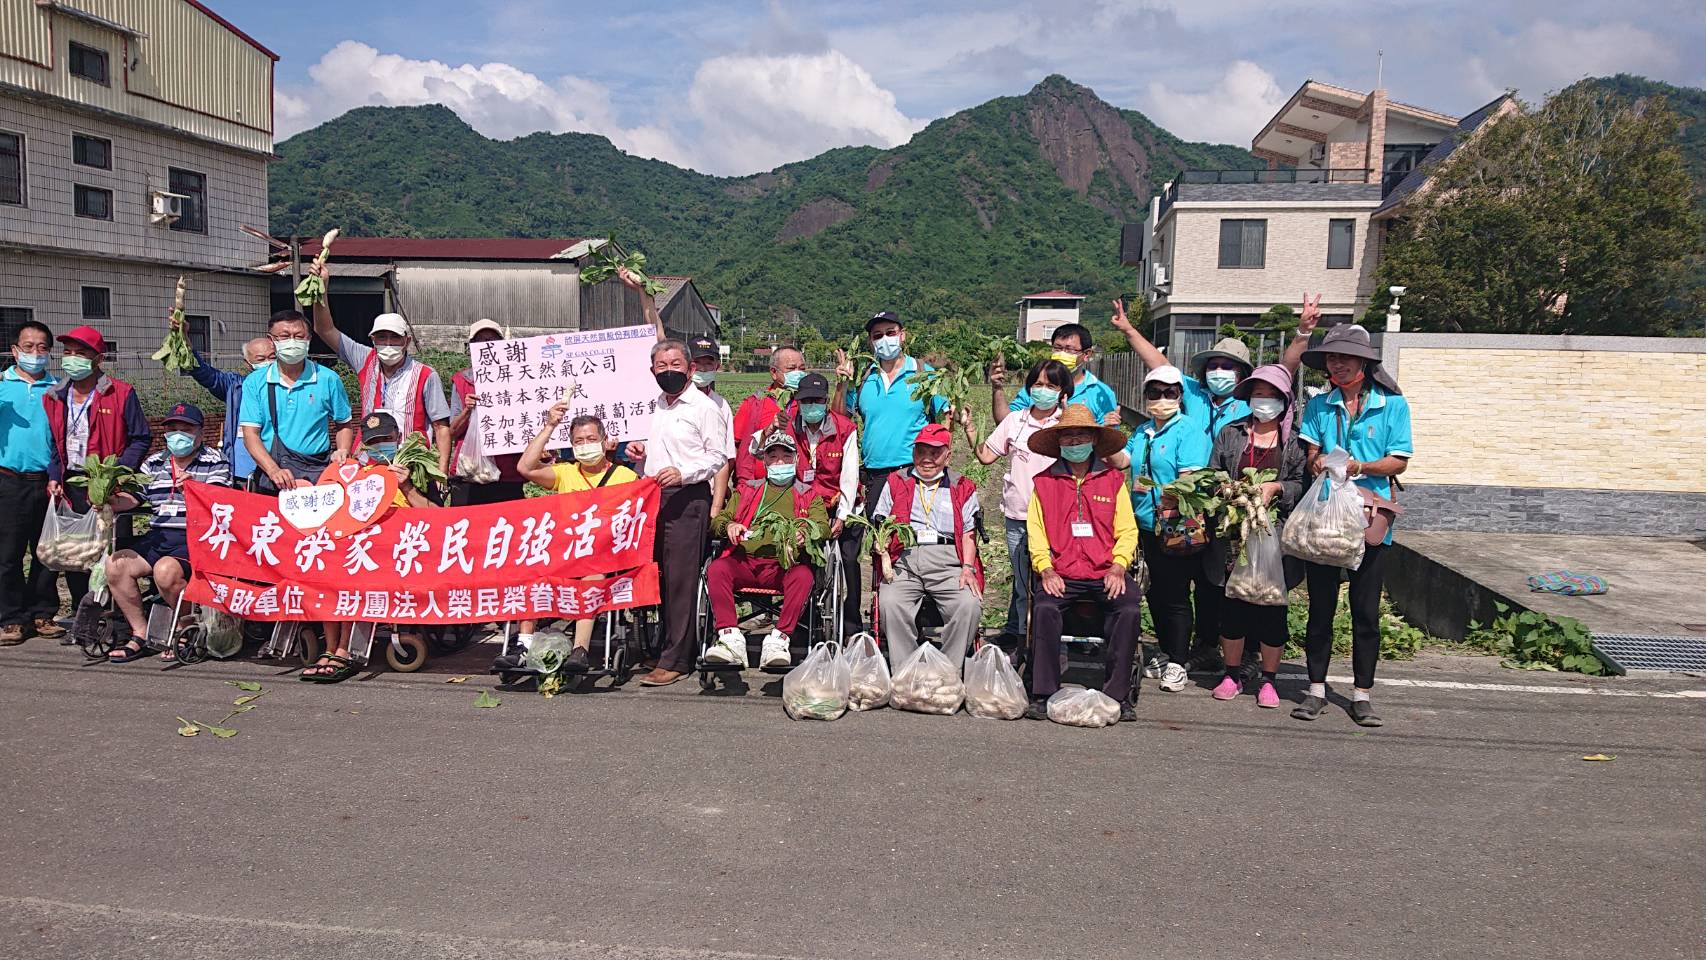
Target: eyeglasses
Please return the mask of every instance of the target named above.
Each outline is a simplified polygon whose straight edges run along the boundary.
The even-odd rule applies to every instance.
[[[1155,400],[1156,399],[1168,398],[1177,399],[1182,397],[1182,389],[1177,386],[1160,388],[1154,387],[1145,389],[1144,394],[1145,399]]]

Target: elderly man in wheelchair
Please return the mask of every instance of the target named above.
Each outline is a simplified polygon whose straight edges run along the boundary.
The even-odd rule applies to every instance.
[[[791,665],[790,640],[813,595],[815,576],[811,557],[821,557],[831,523],[823,499],[812,496],[812,484],[798,482],[796,474],[797,443],[785,430],[772,429],[754,441],[765,469],[764,479],[746,481],[732,491],[722,510],[711,521],[711,535],[728,544],[706,567],[706,587],[717,635],[704,654],[705,663],[745,667],[747,663],[747,639],[740,627],[735,594],[740,590],[780,591],[783,599],[777,621],[762,642],[759,668],[773,671]]]

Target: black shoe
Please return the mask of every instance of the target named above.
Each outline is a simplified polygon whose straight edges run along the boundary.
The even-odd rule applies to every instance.
[[[1327,701],[1323,698],[1312,696],[1307,696],[1291,713],[1291,717],[1302,720],[1312,721],[1318,718],[1323,709],[1327,706]]]
[[[1359,726],[1368,727],[1378,727],[1383,726],[1383,721],[1373,712],[1371,701],[1353,701],[1350,712],[1351,717]]]
[[[490,670],[495,673],[509,673],[523,670],[528,650],[518,642],[512,641],[504,652],[494,659]]]
[[[572,649],[565,659],[562,668],[565,673],[574,674],[583,674],[589,671],[589,659],[587,650],[577,647]]]
[[[1135,703],[1127,702],[1120,705],[1119,722],[1132,722],[1136,720]]]
[[[1046,700],[1031,700],[1027,706],[1023,715],[1024,719],[1039,720],[1048,720],[1047,704]]]

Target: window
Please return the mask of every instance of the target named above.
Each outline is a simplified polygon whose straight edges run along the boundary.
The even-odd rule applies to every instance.
[[[205,196],[206,192],[206,175],[176,168],[169,168],[169,192],[184,196],[181,217],[170,225],[171,230],[183,232],[207,233]]]
[[[1327,261],[1327,269],[1350,269],[1353,265],[1354,253],[1355,219],[1330,219],[1329,224],[1329,241]]]
[[[1219,267],[1225,269],[1262,269],[1265,265],[1265,241],[1267,221],[1263,219],[1237,220],[1227,219],[1220,222]]]
[[[102,320],[111,319],[111,295],[110,288],[95,286],[85,286],[81,287],[82,315],[83,319]]]
[[[108,72],[108,59],[106,51],[75,42],[70,42],[68,62],[71,74],[104,85],[109,85]]]
[[[24,201],[24,171],[23,154],[24,144],[22,135],[14,133],[0,132],[0,204],[22,205]]]
[[[73,160],[75,164],[102,169],[111,169],[111,141],[106,139],[82,134],[73,134]]]
[[[74,209],[76,216],[104,220],[112,220],[112,191],[78,184],[74,188]]]
[[[23,324],[33,319],[33,309],[24,307],[0,306],[0,334],[7,348],[4,353],[0,353],[0,359],[8,364],[13,360],[9,347],[14,343]]]
[[[186,315],[186,337],[193,348],[204,357],[210,353],[210,317],[206,315]]]

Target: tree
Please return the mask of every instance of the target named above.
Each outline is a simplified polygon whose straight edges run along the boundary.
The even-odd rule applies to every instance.
[[[1695,209],[1694,189],[1675,143],[1680,119],[1658,98],[1631,101],[1602,89],[1578,85],[1555,95],[1537,110],[1522,107],[1489,120],[1433,172],[1429,188],[1413,198],[1388,238],[1388,254],[1377,271],[1372,313],[1383,313],[1391,284],[1409,288],[1402,301],[1406,329],[1509,333],[1663,335],[1699,313],[1702,292],[1689,282],[1706,254],[1706,222]]]

